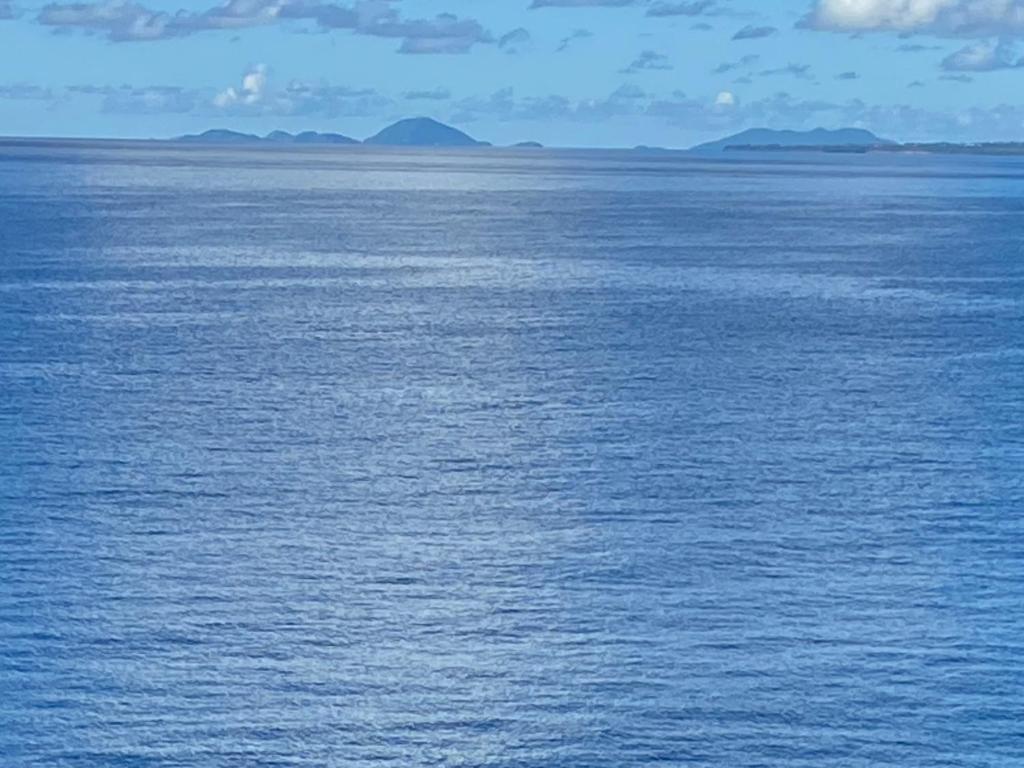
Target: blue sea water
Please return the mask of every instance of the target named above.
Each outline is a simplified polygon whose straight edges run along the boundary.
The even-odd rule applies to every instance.
[[[0,147],[0,764],[3,768],[491,766],[504,768],[1022,766],[1024,757],[1024,162],[1013,159],[792,155],[705,159],[632,153],[321,151],[9,142]]]

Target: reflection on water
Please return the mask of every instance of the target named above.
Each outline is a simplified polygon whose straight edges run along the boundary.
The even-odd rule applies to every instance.
[[[834,157],[752,164],[606,153],[186,151],[157,146],[0,147],[0,750],[6,766],[609,766],[993,766],[1024,760],[1022,521],[1024,490],[1024,271],[1017,230],[1024,207],[1024,166],[1012,160]]]

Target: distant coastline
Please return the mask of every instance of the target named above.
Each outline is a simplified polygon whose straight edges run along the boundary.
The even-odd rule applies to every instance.
[[[640,144],[632,147],[592,147],[593,151],[620,151],[653,157],[680,155],[718,156],[737,153],[902,154],[1024,157],[1024,141],[956,142],[900,142],[880,137],[863,128],[817,129],[805,131],[756,128],[685,149]],[[429,118],[420,117],[400,120],[362,140],[339,133],[310,131],[294,133],[278,130],[261,135],[220,128],[164,139],[126,139],[114,138],[90,139],[71,137],[32,137],[0,136],[0,145],[151,142],[192,146],[298,148],[318,147],[343,148],[349,147],[442,149],[447,148],[493,148],[491,143],[479,140],[456,128]],[[528,152],[546,148],[541,143],[527,140],[499,147],[506,150]],[[588,148],[558,147],[563,151],[587,151]]]
[[[461,130],[429,118],[420,117],[400,120],[362,141],[340,133],[319,133],[315,131],[307,131],[296,134],[275,130],[264,136],[224,129],[212,129],[199,134],[184,135],[168,140],[174,142],[195,144],[242,145],[273,144],[278,145],[365,145],[389,147],[491,147],[490,143],[477,140]],[[542,148],[538,142],[527,141],[516,144],[512,148]]]
[[[690,151],[702,153],[767,152],[808,152],[834,154],[859,154],[878,153],[901,154],[986,155],[1013,156],[1024,155],[1024,142],[995,142],[973,143],[939,142],[899,142],[879,136],[862,128],[844,128],[833,130],[818,128],[808,131],[779,130],[758,128],[747,130],[719,140],[699,145]]]
[[[866,154],[870,153],[995,156],[1024,156],[1024,142],[951,143],[947,142],[909,143],[865,145],[729,145],[724,148],[727,152],[809,152],[843,154]]]
[[[633,152],[649,155],[669,155],[678,153],[715,154],[739,152],[811,152],[833,154],[862,154],[882,152],[896,154],[986,155],[1011,156],[1024,155],[1024,142],[957,143],[953,142],[913,142],[903,143],[887,139],[861,128],[817,129],[803,131],[756,128],[687,149],[678,149],[640,145],[633,147]],[[178,137],[169,141],[205,144],[229,144],[362,145],[400,147],[492,147],[490,143],[477,140],[464,132],[429,118],[413,118],[398,121],[363,141],[339,134],[307,132],[292,135],[282,131],[274,131],[263,137],[216,128],[201,134]],[[510,145],[510,149],[540,149],[542,145],[531,140]]]

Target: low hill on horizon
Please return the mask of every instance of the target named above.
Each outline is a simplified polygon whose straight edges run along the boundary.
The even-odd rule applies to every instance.
[[[209,144],[322,144],[345,145],[360,144],[358,140],[337,133],[320,133],[313,131],[308,131],[293,135],[285,131],[275,130],[263,137],[257,135],[225,129],[211,129],[199,134],[189,134],[174,138],[170,141]]]
[[[882,138],[867,130],[856,128],[844,128],[832,130],[821,128],[805,131],[753,128],[716,141],[709,142],[693,147],[691,151],[708,152],[725,150],[731,147],[764,147],[775,146],[779,147],[858,146],[870,146],[891,145],[897,142]]]
[[[430,118],[421,117],[399,120],[363,142],[368,145],[418,147],[453,147],[490,146],[476,140],[462,131]]]
[[[443,147],[488,147],[489,143],[477,140],[465,132],[431,118],[419,117],[399,120],[362,141],[341,134],[306,131],[294,134],[280,130],[272,131],[265,136],[219,128],[177,137],[170,141],[206,144],[347,145],[436,148]],[[697,145],[688,151],[702,153],[718,153],[729,149],[840,148],[877,148],[898,146],[897,142],[882,138],[868,130],[857,128],[826,129],[818,128],[807,131],[754,128],[717,140]],[[679,151],[640,145],[633,150],[648,153],[664,153]],[[516,148],[539,148],[541,144],[530,141],[512,145]]]
[[[269,141],[281,143],[308,144],[333,144],[352,145],[361,143],[356,139],[337,133],[321,133],[314,131],[305,131],[294,135],[284,131],[273,131],[264,138]]]
[[[194,143],[249,144],[261,142],[265,140],[257,135],[223,129],[211,129],[199,134],[189,134],[170,139],[174,141]]]
[[[225,129],[211,129],[198,134],[188,134],[171,139],[170,141],[209,144],[302,144],[359,145],[422,147],[475,147],[492,146],[485,142],[478,141],[462,131],[433,119],[420,117],[400,120],[361,142],[343,134],[306,131],[295,134],[276,129],[265,136]]]

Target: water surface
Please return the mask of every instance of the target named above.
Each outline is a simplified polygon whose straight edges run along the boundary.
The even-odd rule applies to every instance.
[[[1024,163],[1013,159],[795,156],[714,160],[621,153],[218,149],[145,145],[6,143],[0,149],[0,747],[5,768],[480,766],[515,768],[658,766],[1006,766],[1024,763]]]

